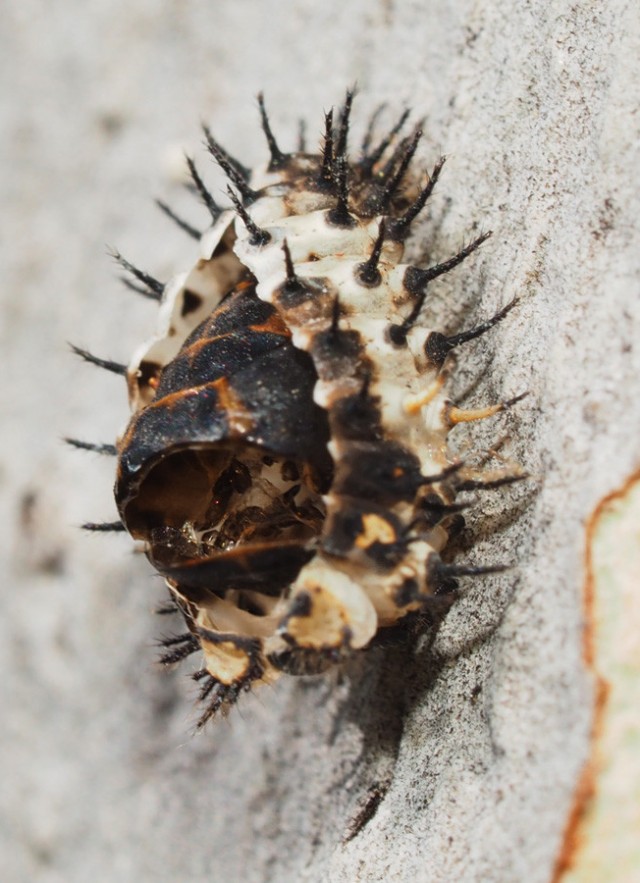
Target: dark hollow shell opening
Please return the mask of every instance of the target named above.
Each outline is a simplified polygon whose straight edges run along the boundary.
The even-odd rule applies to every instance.
[[[317,376],[311,357],[292,346],[289,333],[272,306],[257,300],[253,284],[244,282],[188,337],[178,355],[161,371],[155,401],[135,414],[119,446],[119,463],[115,494],[122,520],[132,536],[145,542],[154,566],[176,582],[216,592],[248,583],[261,585],[261,591],[274,591],[286,578],[291,580],[310,555],[308,550],[321,532],[325,514],[322,498],[333,481],[333,464],[328,452],[329,428],[326,412],[312,401]]]
[[[267,454],[260,448],[248,445],[217,445],[212,447],[180,450],[164,458],[150,469],[137,494],[126,507],[127,525],[132,534],[147,542],[149,556],[155,567],[186,589],[191,601],[210,593],[224,595],[228,589],[256,588],[268,594],[279,592],[294,579],[302,565],[312,557],[314,541],[320,533],[326,515],[321,496],[326,480],[307,464]]]
[[[255,447],[215,445],[208,448],[191,448],[178,451],[164,458],[151,469],[125,510],[127,527],[133,535],[154,545],[171,546],[185,554],[203,554],[203,550],[222,552],[247,543],[267,543],[278,538],[305,541],[316,535],[324,516],[321,498],[324,480],[306,464],[300,465],[291,459],[274,457]]]

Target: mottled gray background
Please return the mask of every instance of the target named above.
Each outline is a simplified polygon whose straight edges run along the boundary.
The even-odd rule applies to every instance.
[[[5,0],[0,11],[2,328],[0,504],[2,508],[0,831],[2,880],[71,883],[123,881],[484,881],[549,881],[588,744],[593,686],[581,658],[584,522],[598,500],[638,466],[639,143],[639,29],[637,4],[506,3],[495,0],[292,0],[126,0],[59,1]],[[535,476],[530,484],[488,496],[471,517],[462,558],[482,562],[517,561],[518,571],[472,583],[434,640],[367,656],[334,677],[282,682],[245,699],[235,713],[194,736],[193,688],[182,671],[167,675],[156,666],[154,642],[167,623],[152,615],[163,586],[124,536],[83,536],[76,524],[113,517],[111,461],[64,449],[62,435],[109,442],[128,413],[122,381],[72,359],[67,339],[123,361],[154,323],[154,306],[119,287],[105,244],[113,245],[163,279],[193,261],[194,245],[155,210],[150,197],[162,195],[203,225],[204,213],[179,187],[180,149],[199,150],[199,120],[208,120],[223,143],[249,163],[264,158],[254,97],[263,88],[283,145],[293,142],[297,118],[307,117],[311,139],[321,132],[321,113],[358,81],[357,121],[386,100],[393,114],[407,102],[427,121],[419,160],[430,166],[442,151],[450,157],[440,187],[414,238],[413,256],[445,257],[481,228],[496,231],[480,255],[434,287],[431,317],[444,331],[468,326],[520,293],[523,302],[498,331],[465,349],[454,390],[477,404],[528,389],[532,394],[513,412],[471,433],[480,445],[507,434],[509,452]],[[370,792],[387,789],[376,814],[348,844],[342,841]],[[202,154],[212,187],[222,184]]]

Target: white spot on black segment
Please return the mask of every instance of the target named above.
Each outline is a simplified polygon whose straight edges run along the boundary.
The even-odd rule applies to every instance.
[[[481,324],[453,334],[429,326],[427,288],[473,255],[490,234],[483,234],[453,256],[426,268],[403,264],[404,243],[413,222],[430,198],[445,162],[439,158],[429,176],[412,167],[422,128],[402,134],[410,113],[405,111],[385,135],[376,135],[383,109],[373,115],[357,159],[349,159],[348,137],[354,91],[348,91],[342,109],[326,113],[324,136],[317,152],[307,152],[303,140],[289,153],[276,138],[261,94],[257,104],[269,153],[265,166],[251,171],[228,154],[204,127],[207,148],[229,179],[232,208],[221,209],[210,194],[192,160],[187,159],[193,190],[207,207],[213,222],[201,237],[200,255],[191,268],[164,285],[115,254],[143,293],[160,300],[157,331],[124,366],[73,347],[82,358],[127,378],[133,417],[114,447],[69,440],[75,447],[119,456],[115,495],[121,521],[85,524],[91,532],[126,530],[145,546],[149,560],[165,578],[173,603],[167,610],[183,616],[187,630],[162,641],[165,665],[199,653],[202,661],[196,675],[204,708],[201,724],[218,712],[225,713],[245,690],[283,675],[318,673],[400,632],[455,600],[459,579],[498,572],[503,565],[451,563],[450,541],[472,501],[459,493],[500,488],[524,477],[518,469],[472,467],[449,454],[448,437],[458,423],[492,417],[518,399],[470,411],[454,406],[446,396],[447,379],[455,367],[449,352],[503,322],[514,301]],[[375,793],[354,824],[354,832],[372,816],[383,795]],[[159,207],[190,236],[199,234],[161,202]]]

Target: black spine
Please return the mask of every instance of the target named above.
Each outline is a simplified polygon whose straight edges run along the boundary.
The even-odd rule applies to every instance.
[[[370,149],[374,131],[378,120],[380,116],[386,107],[385,102],[377,107],[371,115],[361,144],[361,161],[366,157]]]
[[[252,245],[257,246],[263,246],[271,240],[271,234],[266,230],[258,226],[251,218],[248,212],[232,189],[228,186],[227,192],[234,205],[236,211],[242,220],[250,234],[249,240]]]
[[[261,118],[262,127],[269,149],[271,158],[269,169],[273,171],[281,167],[285,161],[287,157],[280,149],[273,134],[265,107],[263,92],[258,93],[258,101]]]
[[[415,201],[409,208],[404,215],[390,223],[388,236],[391,240],[401,242],[406,238],[410,230],[411,224],[416,217],[422,210],[430,197],[437,182],[446,159],[443,155],[435,165],[428,182]]]
[[[300,119],[298,123],[298,143],[297,147],[299,152],[306,152],[306,135],[307,125],[305,119]]]
[[[126,529],[120,520],[115,522],[88,522],[81,525],[82,529],[89,532],[126,532]]]
[[[192,238],[198,240],[201,238],[202,233],[181,218],[172,210],[170,206],[160,199],[156,199],[155,202],[159,209],[182,230]]]
[[[368,287],[375,287],[379,285],[381,281],[381,275],[378,266],[385,237],[386,230],[385,219],[382,218],[379,225],[378,235],[376,239],[369,259],[365,262],[360,264],[356,269],[356,275],[359,282]]]
[[[355,94],[355,88],[347,91],[343,107],[341,111],[335,153],[336,157],[343,156],[346,160],[348,149],[348,139],[350,119],[353,101]]]
[[[147,296],[157,300],[161,298],[165,288],[164,284],[149,274],[141,270],[126,259],[115,249],[111,255],[124,269],[140,282],[147,290]],[[136,288],[134,290],[144,294],[145,292]]]
[[[419,294],[434,279],[449,272],[461,263],[474,252],[492,235],[492,231],[488,231],[470,243],[449,259],[426,269],[422,269],[415,267],[409,267],[405,273],[403,284],[408,291],[413,294]]]
[[[204,183],[198,172],[194,162],[188,155],[185,155],[185,160],[196,191],[212,217],[212,221],[215,223],[221,214],[222,209],[216,202]]]
[[[497,489],[528,479],[529,477],[528,473],[518,473],[520,474],[507,475],[496,479],[484,481],[480,479],[467,479],[463,480],[456,485],[456,492],[479,490],[480,491]]]
[[[325,129],[321,168],[318,183],[321,189],[333,190],[334,186],[334,168],[333,145],[333,108],[325,114]]]
[[[404,143],[401,158],[394,173],[391,174],[379,198],[379,206],[378,211],[386,211],[403,178],[416,151],[419,141],[422,136],[422,132],[419,128],[415,133],[413,137]]]
[[[109,444],[96,444],[82,441],[77,439],[67,437],[63,439],[66,443],[77,449],[91,451],[102,455],[115,456],[117,455],[117,450],[115,445]]]
[[[392,128],[388,134],[381,140],[376,148],[371,153],[367,153],[360,161],[360,166],[365,174],[369,174],[375,165],[380,159],[395,137],[403,127],[410,113],[410,109],[406,109],[402,114],[398,121]]]
[[[257,195],[248,184],[248,179],[250,174],[250,170],[243,166],[236,160],[229,155],[213,137],[208,127],[203,124],[203,130],[205,135],[207,148],[231,182],[237,189],[242,197],[243,202],[248,203],[253,202]]]
[[[460,345],[483,335],[504,319],[507,315],[517,304],[517,298],[514,299],[490,319],[472,329],[448,337],[438,332],[431,332],[425,343],[425,354],[434,365],[441,366],[450,351]]]
[[[169,665],[179,662],[195,652],[201,647],[198,641],[191,633],[186,633],[181,635],[169,638],[161,639],[160,645],[166,648],[173,647],[162,655],[159,660],[162,664]]]
[[[292,292],[300,290],[302,287],[301,283],[295,271],[295,268],[287,240],[285,239],[282,246],[285,259],[286,276],[285,283],[285,287],[287,291]]]
[[[123,364],[112,361],[99,358],[93,355],[87,351],[72,344],[70,344],[72,351],[88,362],[116,374],[125,376],[127,371],[127,366]]]

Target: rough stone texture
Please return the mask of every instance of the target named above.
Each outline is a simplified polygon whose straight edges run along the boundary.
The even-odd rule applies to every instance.
[[[3,612],[0,621],[2,731],[0,848],[5,881],[285,881],[547,881],[551,877],[582,765],[588,754],[593,684],[581,657],[584,522],[599,500],[638,466],[639,297],[639,82],[640,31],[636,4],[453,2],[219,0],[215,3],[4,0],[0,33],[2,214],[2,436]],[[153,306],[118,288],[104,242],[112,244],[163,279],[192,260],[192,244],[155,211],[148,196],[162,195],[196,219],[200,217],[175,180],[180,147],[198,148],[198,119],[209,121],[225,145],[251,163],[264,156],[253,96],[263,88],[283,143],[304,114],[312,136],[321,129],[321,113],[358,80],[360,120],[382,100],[395,109],[407,100],[428,121],[421,157],[430,166],[441,150],[450,156],[439,191],[416,237],[414,255],[446,256],[479,227],[496,231],[480,257],[441,282],[433,299],[433,312],[446,330],[469,325],[519,293],[523,302],[496,333],[466,348],[457,385],[476,403],[531,390],[516,412],[472,433],[480,444],[508,432],[510,450],[537,478],[528,486],[489,496],[470,519],[467,559],[518,562],[518,572],[472,583],[433,640],[366,656],[335,677],[284,681],[247,699],[232,717],[193,737],[194,713],[185,672],[167,675],[154,666],[154,640],[166,624],[150,614],[162,594],[161,583],[123,537],[83,536],[74,526],[87,519],[113,518],[110,462],[64,449],[60,435],[108,441],[127,417],[123,384],[72,359],[65,339],[123,360],[154,323]],[[388,789],[362,832],[343,843],[368,795]]]

